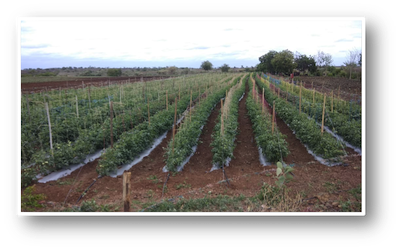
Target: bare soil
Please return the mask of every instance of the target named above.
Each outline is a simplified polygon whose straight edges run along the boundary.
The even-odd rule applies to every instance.
[[[165,164],[163,158],[164,150],[173,133],[168,131],[167,138],[142,161],[131,168],[131,198],[133,204],[153,203],[176,197],[193,198],[202,198],[206,196],[228,195],[232,197],[242,195],[249,197],[256,195],[264,183],[275,184],[276,165],[264,167],[259,163],[259,156],[245,102],[249,95],[247,87],[246,94],[239,104],[239,134],[237,138],[234,157],[225,171],[231,185],[227,184],[221,170],[210,171],[212,165],[211,136],[220,108],[219,103],[212,112],[201,134],[197,150],[190,160],[184,167],[183,171],[171,176],[167,183],[166,193],[161,197],[166,174],[162,170]],[[361,156],[353,154],[345,158],[342,165],[333,167],[327,167],[314,160],[314,159],[277,114],[277,125],[281,133],[285,134],[291,153],[283,160],[289,164],[294,164],[294,179],[287,186],[291,198],[301,194],[302,200],[298,210],[303,212],[322,211],[342,211],[338,201],[345,201],[351,198],[347,191],[361,185]],[[122,192],[122,178],[103,177],[97,180],[84,197],[77,203],[78,199],[84,191],[98,176],[95,170],[98,160],[84,165],[81,170],[77,170],[70,175],[59,180],[50,182],[44,184],[36,183],[36,193],[46,195],[46,207],[37,211],[43,211],[63,207],[63,202],[66,201],[65,207],[79,205],[82,201],[94,199],[97,204],[121,204],[119,211],[123,211]],[[275,211],[270,208],[258,208],[251,211]],[[130,211],[138,211],[144,207],[138,206],[133,206]]]
[[[82,78],[73,78],[68,81],[59,81],[43,82],[39,82],[21,83],[21,91],[24,93],[28,93],[46,91],[53,89],[62,89],[79,88],[83,88],[82,82],[87,86],[89,85],[94,86],[103,86],[107,85],[109,81],[114,84],[119,83],[123,84],[126,83],[138,82],[142,80],[145,81],[149,81],[163,79],[170,77],[164,77],[106,77]]]

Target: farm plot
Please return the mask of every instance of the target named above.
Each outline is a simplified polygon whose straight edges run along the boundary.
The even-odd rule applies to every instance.
[[[353,210],[357,201],[346,191],[358,188],[361,183],[361,157],[344,157],[340,166],[328,167],[314,160],[313,156],[308,153],[304,145],[281,119],[279,99],[275,97],[276,116],[273,121],[273,105],[269,106],[272,92],[264,86],[266,100],[262,103],[262,88],[261,81],[257,81],[257,89],[250,91],[252,84],[251,77],[247,75],[228,74],[209,77],[194,76],[186,94],[174,95],[171,99],[167,111],[165,105],[165,93],[163,93],[164,108],[127,131],[123,132],[112,148],[108,148],[101,158],[86,164],[78,171],[56,181],[35,184],[35,194],[46,194],[45,207],[37,211],[69,211],[82,204],[94,200],[99,205],[115,205],[117,211],[122,211],[122,178],[108,176],[117,167],[132,160],[143,149],[132,145],[150,145],[153,138],[167,132],[166,137],[145,157],[126,171],[131,172],[131,211],[157,211],[157,204],[166,204],[168,199],[173,199],[172,203],[189,199],[218,199],[223,195],[240,198],[241,203],[229,209],[223,206],[192,211],[261,211],[266,212],[280,210],[276,205],[269,204],[259,193],[265,192],[275,185],[277,168],[276,161],[285,162],[294,169],[294,178],[285,185],[287,202],[300,196],[296,206],[282,211],[345,211],[337,206],[350,199]],[[263,153],[268,152],[268,147],[275,154],[279,155],[267,166],[261,165],[258,147],[260,143],[270,143],[271,126],[275,126],[273,135],[280,139],[278,144],[286,145],[287,154],[276,153],[276,146],[264,147]],[[134,139],[141,133],[147,138],[144,142]],[[218,168],[211,172],[216,163],[224,167],[225,174]],[[103,177],[99,178],[98,169],[108,170],[101,173]],[[183,118],[180,123],[175,122],[181,113]],[[228,166],[226,158],[232,158]],[[175,97],[177,114],[175,119]],[[184,87],[182,82],[181,91]]]
[[[330,129],[335,136],[340,136],[345,141],[351,145],[359,152],[361,152],[361,125],[361,107],[350,102],[345,101],[335,97],[332,91],[330,96],[326,96],[326,94],[319,93],[314,90],[308,90],[301,86],[293,86],[295,85],[284,81],[278,81],[274,78],[268,77],[267,83],[264,78],[259,78],[262,83],[267,84],[270,89],[279,97],[289,102],[318,123],[322,123],[326,127]]]

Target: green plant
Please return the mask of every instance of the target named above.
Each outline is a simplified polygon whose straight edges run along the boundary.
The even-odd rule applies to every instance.
[[[33,193],[35,189],[35,185],[28,187],[23,191],[21,198],[21,207],[22,211],[33,211],[37,208],[43,207],[44,205],[39,204],[39,201],[46,199],[46,196],[43,194],[33,194]]]
[[[291,167],[285,164],[286,163],[277,162],[276,178],[277,176],[278,180],[274,183],[280,188],[286,183],[290,182],[293,178],[294,177],[290,174],[294,171],[294,168]]]

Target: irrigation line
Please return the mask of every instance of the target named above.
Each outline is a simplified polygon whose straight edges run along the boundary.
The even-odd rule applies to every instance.
[[[68,193],[67,194],[67,195],[64,201],[63,206],[65,206],[65,203],[72,189],[72,188],[74,185],[80,173],[84,166],[83,165],[80,169],[80,170],[75,178],[73,183]]]

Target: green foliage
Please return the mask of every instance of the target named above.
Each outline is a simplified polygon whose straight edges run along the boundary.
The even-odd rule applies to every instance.
[[[155,139],[163,133],[169,130],[173,124],[174,120],[174,108],[169,108],[171,109],[161,111],[152,117],[150,125],[146,122],[137,126],[131,131],[126,132],[121,135],[119,141],[115,144],[113,148],[108,148],[103,154],[96,169],[100,175],[110,175],[111,173],[116,171],[118,166],[131,162],[136,157],[145,150],[150,147],[154,139]],[[185,96],[178,102],[177,109],[178,116],[184,111],[189,103],[189,97]]]
[[[214,106],[219,102],[221,98],[225,96],[225,91],[229,89],[233,85],[229,83],[229,86],[222,87],[221,89],[207,96],[207,98],[197,105],[194,112],[191,117],[191,121],[190,122],[186,119],[184,123],[180,128],[178,133],[176,133],[175,138],[174,147],[174,151],[172,151],[172,139],[169,144],[164,156],[166,164],[167,170],[172,172],[176,172],[178,170],[176,169],[192,152],[192,147],[198,144],[198,139],[201,133],[202,126],[205,124]]]
[[[299,55],[301,56],[296,57],[295,60],[294,60],[297,65],[296,69],[301,70],[299,71],[304,71],[308,70],[309,72],[313,74],[317,71],[316,62],[313,56]]]
[[[285,163],[277,162],[277,166],[276,177],[279,179],[274,183],[280,188],[286,183],[290,182],[293,178],[293,177],[290,173],[294,171],[294,169],[293,168],[286,165]]]
[[[233,151],[236,146],[234,142],[237,134],[238,126],[238,114],[239,100],[244,92],[245,84],[237,83],[242,85],[237,88],[233,94],[229,103],[229,107],[227,107],[228,112],[224,121],[224,135],[221,134],[221,111],[216,123],[212,135],[213,140],[211,144],[213,156],[213,164],[214,164],[220,167],[224,166],[227,159],[233,157]],[[235,83],[240,81],[240,76],[234,80]]]
[[[33,193],[35,189],[35,185],[28,187],[23,191],[21,198],[21,207],[22,211],[33,211],[37,208],[43,207],[44,206],[38,203],[38,202],[43,200],[47,198],[46,197],[44,194],[33,194]]]
[[[253,131],[255,135],[257,145],[262,149],[262,152],[268,161],[272,162],[276,162],[280,160],[285,157],[289,154],[288,144],[286,140],[284,135],[279,132],[277,127],[274,128],[274,133],[272,133],[272,125],[271,121],[272,119],[269,114],[263,114],[261,105],[255,102],[252,97],[248,97],[246,103],[248,114],[252,123]]]
[[[269,73],[275,72],[275,69],[272,64],[272,61],[278,52],[276,51],[271,50],[266,54],[260,57],[259,59],[260,63],[257,66],[257,71],[260,72],[271,72]]]
[[[207,61],[202,62],[201,66],[200,67],[204,70],[211,70],[213,65],[212,64],[212,63],[207,60]]]
[[[108,69],[107,72],[107,76],[121,76],[122,74],[122,73],[121,69],[117,69],[113,68],[112,69]]]
[[[225,64],[221,66],[221,71],[224,72],[228,72],[230,68],[228,64]]]
[[[265,97],[268,102],[271,103],[275,100],[275,108],[278,115],[296,133],[296,137],[304,144],[308,146],[314,153],[325,159],[333,158],[344,155],[343,146],[341,142],[328,133],[324,133],[321,136],[320,126],[318,126],[314,120],[308,118],[307,114],[303,113],[299,114],[297,107],[297,105],[293,105],[278,97],[272,94],[268,87],[258,79],[256,79],[256,83],[261,87],[265,88]]]
[[[281,73],[289,75],[291,73],[292,73],[297,64],[294,61],[294,53],[288,50],[283,50],[275,55],[271,62],[273,67],[274,67],[276,73]]]

